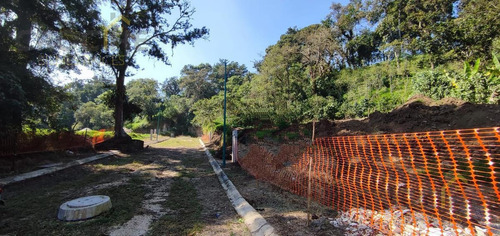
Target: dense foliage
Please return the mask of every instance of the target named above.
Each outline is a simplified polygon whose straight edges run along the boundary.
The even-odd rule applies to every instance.
[[[387,112],[404,103],[414,94],[422,94],[436,99],[454,97],[473,103],[499,103],[500,88],[498,55],[500,48],[500,9],[491,1],[445,0],[423,1],[394,0],[390,1],[380,0],[370,1],[352,0],[346,5],[332,4],[330,13],[324,21],[301,29],[290,28],[275,45],[269,46],[263,59],[256,63],[257,73],[248,75],[249,79],[239,84],[232,84],[228,80],[228,111],[230,124],[234,126],[250,126],[263,122],[271,122],[278,127],[285,127],[291,123],[323,119],[363,117],[375,111]],[[193,122],[210,132],[221,124],[222,96],[220,92],[210,98],[200,99],[193,107],[194,117]]]
[[[206,29],[191,28],[189,21],[193,11],[187,3],[182,1],[140,1],[132,7],[133,0],[113,1],[113,7],[130,21],[120,21],[122,29],[110,28],[108,45],[103,47],[101,34],[89,34],[87,38],[80,35],[101,25],[95,2],[90,0],[74,1],[74,6],[63,1],[37,6],[46,1],[26,1],[8,0],[0,3],[0,61],[0,130],[19,129],[24,126],[70,130],[88,127],[94,129],[109,128],[121,129],[121,119],[127,128],[138,131],[159,127],[173,134],[194,133],[193,126],[201,127],[204,132],[213,132],[222,126],[224,76],[227,71],[227,112],[229,125],[246,127],[269,123],[281,129],[295,122],[308,122],[313,120],[364,117],[375,111],[387,112],[406,102],[412,95],[423,94],[434,99],[453,97],[473,103],[499,104],[500,100],[500,9],[493,0],[440,0],[420,1],[398,0],[352,0],[346,5],[332,4],[330,12],[323,21],[303,28],[289,28],[274,45],[270,45],[261,59],[255,62],[256,73],[250,73],[246,66],[233,61],[221,60],[214,64],[185,65],[179,77],[165,78],[163,83],[157,82],[158,78],[146,78],[134,80],[125,85],[125,77],[130,75],[130,68],[139,68],[134,58],[139,51],[168,64],[168,58],[161,46],[192,42],[208,33]],[[64,88],[53,85],[48,77],[50,69],[75,69],[65,64],[39,64],[45,61],[77,60],[84,51],[88,55],[105,55],[103,62],[113,72],[87,81],[78,81],[66,84]],[[133,33],[150,32],[150,40],[139,45],[133,41]],[[66,54],[59,53],[53,40],[78,49]],[[165,16],[179,19],[180,25],[171,24],[174,30],[164,29]],[[43,10],[20,12],[18,2],[25,2],[27,8]],[[88,8],[80,8],[78,4],[90,4]],[[21,32],[29,31],[29,41]],[[41,43],[35,45],[33,36]]]
[[[87,0],[64,1],[60,0],[2,0],[0,6],[0,135],[20,131],[23,125],[32,127],[41,126],[58,128],[58,112],[61,108],[61,102],[68,98],[62,89],[53,85],[48,75],[55,69],[72,69],[70,65],[63,66],[60,60],[74,58],[77,50],[61,51],[57,49],[68,45],[72,45],[83,50],[98,37],[88,33],[98,30],[99,18],[96,1]],[[85,34],[89,37],[81,37]]]

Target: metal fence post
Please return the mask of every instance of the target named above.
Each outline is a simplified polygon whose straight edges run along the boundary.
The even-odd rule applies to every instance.
[[[238,131],[236,128],[232,133],[232,163],[234,163],[238,162],[238,144],[237,146]]]

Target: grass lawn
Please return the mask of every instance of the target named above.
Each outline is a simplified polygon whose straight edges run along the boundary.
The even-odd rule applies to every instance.
[[[115,229],[120,229],[135,216],[148,215],[155,217],[146,235],[194,235],[201,232],[216,232],[225,235],[233,235],[234,231],[238,235],[249,235],[248,231],[230,205],[224,192],[220,187],[213,171],[200,147],[199,139],[190,137],[182,136],[158,143],[140,153],[107,158],[88,164],[60,171],[53,174],[8,186],[2,195],[7,205],[0,208],[0,235],[107,235]],[[111,198],[112,206],[111,210],[91,219],[83,221],[65,222],[57,219],[58,208],[62,203],[77,198],[91,195],[106,195]],[[163,211],[159,213],[145,206],[145,204],[159,205]],[[160,201],[146,203],[159,197]],[[216,217],[216,212],[221,218]]]
[[[165,141],[154,145],[155,147],[164,148],[200,148],[201,146],[198,138],[191,137],[187,136],[180,136],[175,138],[169,139]]]
[[[129,220],[139,209],[145,193],[145,189],[142,184],[150,177],[146,175],[126,175],[132,177],[123,178],[128,172],[145,164],[133,157],[108,158],[99,163],[81,166],[61,171],[54,174],[7,187],[3,196],[6,202],[6,206],[0,208],[0,234],[23,235],[104,235],[111,226],[122,224]],[[62,203],[79,197],[91,195],[102,195],[110,196],[113,206],[111,210],[90,220],[71,222],[64,222],[57,219],[58,208]],[[118,186],[110,186],[106,188],[94,188],[100,184],[109,183],[123,179],[123,183]]]

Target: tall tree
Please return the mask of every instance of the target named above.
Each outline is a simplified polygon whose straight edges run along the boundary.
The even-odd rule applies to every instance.
[[[139,51],[151,57],[159,60],[166,64],[169,64],[168,57],[161,45],[170,45],[172,49],[179,44],[192,43],[196,40],[208,34],[208,29],[204,28],[192,28],[190,21],[194,11],[187,1],[171,0],[160,1],[152,0],[112,0],[112,8],[121,14],[121,33],[114,43],[113,51],[110,46],[105,62],[110,65],[116,78],[116,82],[115,121],[115,125],[114,130],[116,139],[125,138],[130,138],[123,130],[123,106],[125,99],[125,91],[124,80],[128,73],[128,67],[138,67],[134,58]],[[145,40],[141,42],[135,42],[134,39],[140,34],[145,35]]]
[[[461,0],[458,6],[458,16],[454,21],[456,42],[459,46],[458,52],[460,52],[464,58],[484,57],[490,58],[493,45],[493,40],[500,42],[500,6],[498,1],[482,0]]]
[[[142,114],[147,117],[148,121],[152,121],[154,116],[158,113],[159,102],[160,102],[159,86],[157,81],[153,79],[136,79],[127,83],[126,87],[127,89],[127,94],[130,102],[139,106],[142,110]]]
[[[345,66],[356,67],[362,66],[361,65],[360,55],[357,54],[356,45],[353,45],[353,40],[360,34],[361,30],[360,31],[361,24],[366,17],[366,12],[363,8],[364,4],[362,0],[352,0],[345,6],[339,3],[334,3],[330,6],[331,11],[327,18],[327,24],[331,27],[333,35],[340,44],[340,51]]]
[[[34,123],[44,122],[51,123],[49,120],[54,112],[59,108],[60,102],[66,95],[58,88],[53,86],[49,78],[50,71],[54,69],[53,61],[60,61],[62,52],[59,48],[63,47],[67,48],[70,55],[74,58],[74,48],[85,49],[99,38],[99,33],[95,34],[92,32],[100,32],[99,11],[95,0],[76,0],[72,1],[56,0],[5,0],[0,2],[0,72],[2,84],[0,88],[0,106],[3,111],[10,111],[0,115],[0,130],[4,131],[10,129],[19,130],[21,126],[30,120]],[[62,66],[62,68],[74,68],[71,66]]]
[[[379,14],[380,21],[377,30],[384,40],[385,45],[384,49],[389,49],[397,58],[404,51],[414,54],[427,54],[431,55],[430,66],[434,67],[440,56],[451,50],[452,42],[450,38],[450,21],[454,18],[453,13],[453,5],[457,0],[437,0],[421,1],[399,0],[387,1],[381,0],[372,2],[374,5],[373,9]]]
[[[306,68],[309,73],[310,84],[313,95],[318,93],[318,81],[326,77],[331,74],[333,70],[341,67],[342,60],[339,52],[340,48],[340,45],[332,35],[328,26],[319,24],[314,24],[302,29],[298,32],[297,36],[301,43],[300,51],[302,56],[301,58],[301,62]]]
[[[224,84],[225,70],[224,59],[220,59],[219,62],[214,65],[212,74],[210,75],[211,79],[216,85],[216,92],[222,91],[224,88]],[[226,68],[227,78],[231,78],[233,76],[245,76],[249,73],[245,65],[241,65],[237,62],[232,61],[226,64]]]
[[[181,91],[181,90],[179,86],[179,82],[178,78],[174,76],[174,77],[167,78],[162,84],[162,92],[164,92],[164,95],[168,98],[174,95],[179,95]]]
[[[181,71],[181,77],[179,81],[179,85],[185,97],[190,98],[194,104],[194,102],[204,98],[208,98],[216,94],[215,89],[215,84],[213,83],[211,75],[213,71],[212,65],[206,63],[196,66],[190,65],[186,65]]]

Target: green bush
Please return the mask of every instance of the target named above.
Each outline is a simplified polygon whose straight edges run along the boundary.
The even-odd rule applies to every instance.
[[[305,137],[311,137],[312,135],[312,131],[308,129],[304,129],[303,128],[302,133]]]
[[[51,129],[45,129],[37,128],[33,129],[27,126],[23,126],[22,132],[27,134],[28,133],[33,134],[37,136],[46,136],[56,132],[55,130]]]
[[[450,79],[448,74],[443,72],[428,70],[430,71],[425,71],[417,73],[414,77],[414,83],[413,85],[415,92],[423,94],[436,100],[439,100],[450,95],[452,91],[451,91],[453,87]]]
[[[260,131],[256,131],[256,135],[258,139],[265,139],[263,138],[268,137],[272,136],[272,132],[274,131],[270,130],[258,130]]]
[[[452,95],[466,101],[473,103],[498,103],[500,99],[498,95],[500,92],[500,63],[495,55],[493,55],[493,65],[485,70],[479,70],[480,66],[480,60],[477,59],[473,67],[466,62],[464,66],[463,73],[455,75],[452,79],[452,83],[454,88]]]
[[[286,136],[289,140],[296,140],[299,136],[299,134],[295,132],[288,132],[287,131]]]
[[[138,133],[132,132],[128,134],[131,138],[136,139],[137,139],[141,140],[146,139],[150,137],[150,134]]]
[[[126,124],[125,127],[135,132],[136,131],[143,129],[147,129],[151,127],[151,126],[146,117],[142,117],[138,116],[134,118],[132,122]]]

